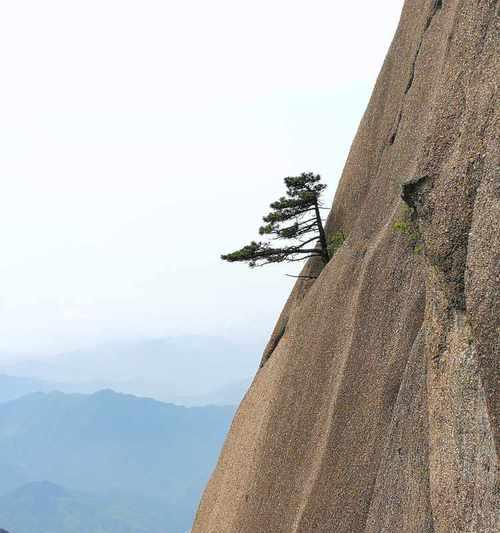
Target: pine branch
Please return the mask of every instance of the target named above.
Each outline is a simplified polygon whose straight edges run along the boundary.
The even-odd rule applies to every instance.
[[[269,235],[271,240],[283,239],[296,242],[288,246],[274,248],[267,242],[253,242],[237,251],[221,256],[224,260],[232,262],[248,262],[251,267],[270,263],[302,261],[311,257],[321,256],[325,263],[330,259],[320,209],[326,209],[321,206],[320,197],[326,185],[320,183],[320,176],[312,173],[303,173],[299,176],[285,178],[286,194],[270,205],[272,211],[263,218],[265,225],[261,226],[258,232],[262,235]],[[312,249],[306,246],[314,241],[317,245]],[[314,216],[307,217],[307,213],[314,213]],[[288,221],[288,225],[281,226]]]

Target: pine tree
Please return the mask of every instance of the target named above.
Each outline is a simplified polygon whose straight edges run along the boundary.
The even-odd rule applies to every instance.
[[[318,256],[322,258],[325,264],[329,261],[330,256],[326,237],[321,216],[321,195],[327,185],[321,183],[321,177],[312,173],[303,173],[297,177],[288,177],[283,180],[286,186],[286,195],[270,205],[272,211],[262,219],[265,224],[259,228],[259,234],[263,236],[268,235],[274,240],[292,241],[288,245],[280,247],[274,247],[268,242],[257,242],[253,241],[239,250],[220,256],[224,260],[230,262],[247,262],[252,267],[273,263],[302,261],[308,258]]]

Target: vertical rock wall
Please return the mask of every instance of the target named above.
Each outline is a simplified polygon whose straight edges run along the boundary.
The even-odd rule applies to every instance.
[[[348,239],[315,281],[298,280],[263,357],[263,363],[236,416],[217,467],[204,494],[194,526],[194,533],[480,533],[499,532],[498,452],[499,446],[498,377],[500,350],[500,204],[498,83],[499,79],[499,2],[491,0],[406,0],[400,24],[349,155],[327,225],[329,234],[342,230]],[[318,272],[318,265],[311,260],[304,271]]]

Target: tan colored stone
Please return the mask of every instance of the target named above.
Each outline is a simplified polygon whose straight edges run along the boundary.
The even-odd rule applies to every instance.
[[[237,413],[218,464],[200,504],[193,533],[491,533],[499,531],[498,452],[499,445],[498,366],[500,351],[500,206],[498,81],[499,77],[499,3],[492,0],[407,0],[396,35],[351,149],[327,225],[330,235],[341,229],[348,239],[315,281],[298,280],[263,357],[263,364]],[[408,194],[414,195],[415,212],[406,210],[401,198],[401,184],[414,180]],[[402,218],[412,225],[412,237],[393,228]],[[303,272],[319,272],[318,264],[310,261]]]

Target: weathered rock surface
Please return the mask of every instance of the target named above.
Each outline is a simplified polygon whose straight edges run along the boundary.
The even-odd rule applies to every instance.
[[[218,464],[199,507],[193,533],[492,533],[500,530],[498,480],[499,421],[497,380],[500,351],[500,208],[498,79],[499,75],[499,2],[492,0],[406,0],[400,24],[349,155],[328,223],[329,234],[341,230],[349,237],[315,282],[298,280],[265,352],[262,366],[239,409]],[[310,261],[304,271],[318,270],[318,265]]]

